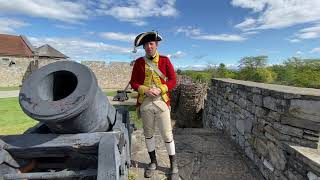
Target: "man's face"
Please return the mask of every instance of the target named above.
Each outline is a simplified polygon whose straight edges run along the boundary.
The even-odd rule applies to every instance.
[[[155,41],[150,41],[152,42],[148,42],[144,44],[144,48],[147,55],[153,57],[155,54],[157,50],[158,43]]]

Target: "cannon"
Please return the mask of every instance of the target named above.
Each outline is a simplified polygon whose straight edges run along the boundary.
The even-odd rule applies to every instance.
[[[123,180],[128,178],[128,170],[130,166],[131,137],[132,129],[130,123],[128,111],[123,108],[116,108],[112,106],[105,95],[98,86],[96,77],[90,69],[82,64],[70,61],[62,61],[49,64],[35,71],[24,81],[19,94],[19,102],[24,113],[39,122],[22,134],[18,135],[0,135],[0,179],[87,179],[110,180]]]

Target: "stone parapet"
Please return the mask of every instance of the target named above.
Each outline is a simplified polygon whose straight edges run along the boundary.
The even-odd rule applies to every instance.
[[[212,79],[212,84],[208,92],[205,104],[203,123],[205,127],[210,128],[216,127],[225,131],[234,141],[240,145],[245,153],[258,167],[266,179],[309,179],[313,177],[319,178],[320,174],[319,167],[319,162],[320,152],[319,148],[320,124],[320,90],[316,89],[292,87],[243,81],[228,79]]]

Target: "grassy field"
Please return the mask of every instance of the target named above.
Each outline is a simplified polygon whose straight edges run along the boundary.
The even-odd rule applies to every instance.
[[[16,90],[20,90],[20,87],[18,86],[13,86],[9,87],[0,87],[0,91],[9,91]]]
[[[24,114],[24,112],[22,111],[18,102],[18,97],[13,97],[15,98],[1,98],[0,101],[0,134],[19,134],[23,132],[30,127],[36,124],[37,122],[33,120]]]
[[[13,98],[0,98],[0,134],[20,134],[30,127],[31,127],[37,123],[38,122],[30,118],[26,115],[24,113],[21,109],[17,97]],[[123,106],[129,111],[130,117],[130,121],[134,123],[137,128],[142,128],[142,124],[140,120],[138,120],[136,113],[136,109],[134,105],[130,106]],[[107,94],[111,94],[116,92],[107,92]]]

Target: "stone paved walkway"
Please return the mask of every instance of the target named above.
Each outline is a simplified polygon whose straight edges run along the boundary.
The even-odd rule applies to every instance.
[[[174,133],[174,137],[176,144],[177,158],[179,163],[180,179],[185,180],[248,180],[263,179],[256,167],[251,164],[251,163],[228,138],[228,137],[218,130],[208,129],[202,129],[175,129]],[[138,130],[133,133],[132,140],[132,166],[130,170],[131,177],[133,176],[136,180],[140,180],[144,179],[144,169],[149,162],[149,158],[146,149],[142,130]],[[167,179],[166,173],[168,173],[169,162],[164,144],[158,131],[156,137],[157,158],[159,165],[159,167],[155,175],[151,180],[158,180]]]
[[[0,98],[3,98],[16,97],[19,95],[19,91],[21,90],[15,90],[11,91],[0,91]]]

